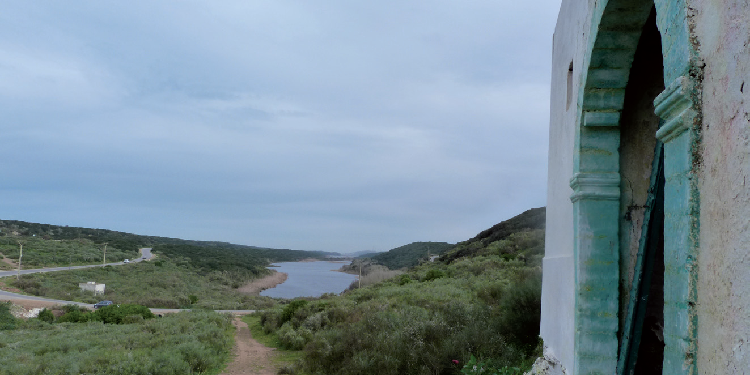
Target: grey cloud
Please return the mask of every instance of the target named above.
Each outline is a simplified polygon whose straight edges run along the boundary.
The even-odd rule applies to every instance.
[[[0,167],[5,177],[3,218],[107,228],[147,234],[230,241],[253,245],[341,251],[368,249],[386,250],[415,240],[459,241],[528,208],[545,204],[549,51],[558,2],[467,1],[391,2],[232,1],[224,2],[39,2],[10,4],[0,17],[0,32],[7,36],[0,44],[0,110],[4,115],[0,157],[14,162]]]

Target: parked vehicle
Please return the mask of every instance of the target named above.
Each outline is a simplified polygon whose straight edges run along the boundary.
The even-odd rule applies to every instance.
[[[94,303],[94,308],[97,309],[101,308],[102,307],[108,306],[113,304],[113,302],[108,300],[103,300],[105,301],[101,301],[95,304]]]
[[[123,263],[130,263],[129,259],[124,259]]]

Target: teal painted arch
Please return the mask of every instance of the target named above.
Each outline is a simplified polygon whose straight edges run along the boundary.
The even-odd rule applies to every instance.
[[[642,30],[652,8],[656,6],[657,16],[657,26],[661,34],[664,63],[665,86],[669,86],[681,76],[687,76],[692,66],[697,65],[697,52],[690,43],[685,0],[603,0],[596,2],[590,33],[591,37],[586,60],[586,73],[583,77],[583,91],[581,97],[581,120],[583,126],[618,126],[620,114],[624,101],[624,94],[635,52]]]
[[[698,189],[695,179],[691,179],[692,151],[700,138],[695,126],[700,117],[700,84],[691,73],[699,65],[696,49],[690,42],[685,0],[597,0],[594,4],[587,49],[584,58],[584,71],[578,95],[579,109],[571,200],[574,205],[574,245],[576,296],[575,307],[575,374],[615,373],[618,355],[619,273],[619,196],[620,174],[619,156],[620,140],[620,119],[631,68],[642,30],[652,10],[656,8],[656,23],[662,38],[665,90],[655,101],[656,112],[667,124],[655,135],[665,143],[665,169],[668,181],[665,187],[665,214],[672,222],[665,222],[665,242],[676,245],[664,251],[681,260],[665,266],[672,269],[688,271],[665,276],[665,290],[672,288],[686,291],[669,301],[665,300],[665,320],[668,314],[676,315],[685,321],[665,322],[666,343],[664,373],[691,374],[696,372],[695,358],[697,317],[694,310],[679,306],[690,306],[695,300],[696,270],[682,259],[693,259],[698,246]]]

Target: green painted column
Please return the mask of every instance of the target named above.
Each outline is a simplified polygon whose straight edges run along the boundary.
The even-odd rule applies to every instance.
[[[664,335],[665,345],[663,367],[663,374],[697,374],[697,367],[695,362],[697,351],[697,316],[696,312],[697,294],[697,274],[696,263],[699,240],[699,196],[697,183],[693,169],[695,155],[694,151],[698,141],[698,135],[693,126],[697,113],[694,109],[694,85],[688,77],[680,76],[655,100],[656,113],[667,122],[657,131],[657,137],[664,143],[665,163],[665,201],[664,254],[665,270],[664,293]]]
[[[616,368],[617,358],[619,256],[618,225],[620,189],[619,160],[619,128],[615,126],[587,126],[583,123],[579,137],[578,171],[570,181],[574,192],[571,197],[574,207],[574,245],[576,297],[575,306],[575,374],[612,374]]]

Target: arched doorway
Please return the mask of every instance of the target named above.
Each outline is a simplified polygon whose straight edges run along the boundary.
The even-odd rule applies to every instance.
[[[639,227],[646,215],[643,197],[653,179],[649,178],[653,163],[656,138],[664,142],[664,160],[663,227],[651,230],[658,239],[653,251],[663,251],[664,264],[651,264],[658,269],[649,273],[658,275],[650,285],[656,285],[646,314],[652,321],[646,331],[654,336],[645,337],[642,363],[663,361],[663,373],[692,373],[694,368],[696,317],[696,274],[693,265],[698,244],[698,185],[691,176],[694,158],[692,150],[699,139],[698,95],[700,82],[695,79],[695,51],[689,40],[685,4],[679,0],[607,0],[596,2],[592,21],[590,46],[586,53],[582,90],[579,95],[580,114],[575,149],[574,175],[571,180],[574,221],[575,299],[575,374],[612,373],[617,366],[619,349],[629,314],[627,306],[632,293],[629,288],[633,279],[639,243],[655,237],[639,236],[650,230]],[[651,73],[663,56],[663,68]],[[663,353],[653,349],[663,345]]]

